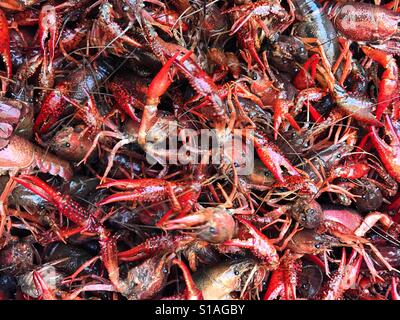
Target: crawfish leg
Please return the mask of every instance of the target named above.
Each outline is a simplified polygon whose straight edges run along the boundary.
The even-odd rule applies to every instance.
[[[187,266],[180,260],[175,258],[172,262],[177,265],[182,271],[185,280],[186,286],[186,296],[187,300],[203,300],[203,296],[202,291],[198,289],[193,279]]]
[[[0,217],[1,221],[0,222],[0,240],[2,237],[5,226],[7,218],[7,209],[6,202],[8,197],[14,188],[15,184],[15,181],[11,178],[10,178],[5,187],[1,195],[0,196]]]
[[[374,146],[378,152],[380,158],[384,166],[392,178],[393,178],[398,182],[400,182],[400,163],[399,159],[400,155],[400,138],[396,131],[390,118],[388,115],[386,115],[384,124],[385,128],[385,134],[390,140],[389,144],[383,139],[378,135],[376,128],[372,126],[370,129],[371,135],[371,140]]]
[[[399,75],[397,63],[393,56],[393,55],[385,53],[379,50],[368,47],[362,47],[362,49],[366,55],[372,59],[380,64],[385,70],[382,75],[382,78],[379,84],[378,100],[378,104],[376,112],[376,118],[380,120],[384,112],[389,105],[399,99],[398,97],[399,91],[399,83],[398,77]],[[397,120],[397,114],[395,114],[395,120]]]
[[[116,241],[114,237],[106,237],[100,241],[101,249],[101,258],[107,270],[111,283],[113,284],[117,291],[124,295],[128,293],[128,288],[127,284],[123,281],[121,281],[120,276],[118,262],[118,254]]]

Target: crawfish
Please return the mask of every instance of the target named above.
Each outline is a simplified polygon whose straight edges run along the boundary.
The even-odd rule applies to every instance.
[[[149,43],[154,53],[162,62],[167,61],[162,68],[150,84],[146,99],[146,105],[142,117],[141,126],[139,132],[139,144],[145,145],[145,133],[149,127],[149,123],[154,119],[160,98],[166,91],[172,82],[169,72],[173,65],[185,76],[198,95],[204,98],[203,102],[195,108],[200,109],[202,114],[213,122],[213,126],[217,130],[217,134],[220,139],[225,136],[225,128],[228,121],[227,116],[227,112],[222,100],[223,94],[214,82],[201,68],[194,59],[191,52],[178,45],[172,45],[162,40],[151,26],[145,22],[145,29],[146,39]],[[176,75],[176,70],[172,68],[172,75]]]
[[[146,202],[161,201],[170,198],[172,203],[172,208],[159,222],[165,221],[169,216],[175,212],[179,212],[179,217],[186,215],[196,203],[200,195],[203,186],[202,183],[204,179],[203,167],[201,166],[196,171],[192,180],[177,182],[170,182],[162,179],[154,178],[141,179],[131,180],[132,179],[117,180],[104,183],[99,187],[106,188],[115,187],[126,191],[117,193],[102,200],[96,204],[100,206],[121,201],[142,201]]]
[[[307,53],[304,46],[303,42],[295,37],[288,36],[284,35],[280,35],[276,40],[271,41],[270,47],[272,47],[268,52],[268,57],[270,62],[274,66],[280,71],[293,75],[299,71],[297,62],[300,63],[304,63],[307,58]]]
[[[302,269],[300,273],[300,277],[297,288],[300,298],[313,299],[320,290],[324,279],[323,274],[320,267],[315,264],[309,263],[303,263]]]
[[[39,298],[42,293],[37,287],[35,283],[35,279],[38,275],[42,279],[43,283],[48,283],[47,288],[51,290],[54,290],[61,285],[61,282],[64,276],[61,272],[59,272],[51,265],[46,264],[38,268],[33,269],[35,270],[30,270],[26,272],[18,277],[18,284],[21,289],[22,293],[30,297],[35,298]]]
[[[105,59],[100,62],[96,63],[92,66],[88,65],[80,67],[78,71],[72,74],[66,79],[57,85],[56,88],[44,97],[39,114],[36,118],[34,126],[34,131],[41,134],[46,133],[54,124],[62,113],[67,105],[66,96],[81,103],[87,99],[87,92],[92,92],[96,87],[98,83],[103,81],[110,74],[112,67]]]
[[[399,40],[394,40],[400,34],[400,30],[397,25],[400,21],[400,14],[380,6],[363,3],[345,4],[329,1],[326,5],[325,10],[329,18],[332,19],[334,25],[337,30],[348,39],[363,44],[362,49],[365,54],[386,69],[379,84],[378,99],[378,104],[375,117],[379,120],[385,110],[390,104],[394,104],[394,119],[398,119],[400,115],[398,110],[399,106],[398,95],[399,82],[398,78],[399,76],[398,67],[393,55],[400,52]]]
[[[296,3],[302,15],[308,17],[314,17],[305,23],[305,27],[299,29],[298,35],[302,37],[307,38],[311,36],[316,39],[317,48],[323,56],[325,67],[329,75],[327,80],[329,89],[332,93],[333,98],[342,111],[353,116],[355,119],[379,126],[379,121],[376,121],[371,113],[372,104],[364,98],[348,94],[340,85],[336,83],[331,72],[332,67],[338,78],[343,82],[351,67],[347,66],[342,69],[339,65],[346,52],[340,53],[338,46],[337,34],[332,22],[328,19],[327,15],[322,14],[320,5],[312,1],[305,4],[301,1]],[[390,103],[394,103],[394,118],[398,119],[398,102],[396,97],[398,89],[398,68],[393,56],[376,49],[368,47],[362,47],[363,52],[369,57],[381,64],[385,69],[378,93],[378,107],[376,113],[376,120],[380,119],[384,111]],[[334,21],[335,25],[344,21],[343,26],[347,27],[348,35],[350,38],[356,33],[351,29],[356,25],[355,21],[371,21],[364,18],[366,10],[357,10],[357,3],[354,8],[350,5],[348,10],[351,16],[344,14],[340,16],[340,4],[336,10],[334,6],[330,11],[331,16],[335,17]],[[371,37],[375,27],[371,28],[372,24],[368,23],[368,30],[362,33],[366,37]],[[390,29],[390,23],[381,27],[385,30]],[[368,13],[374,15],[374,11],[371,7]],[[384,12],[377,9],[378,15]],[[386,21],[391,21],[390,15]],[[347,31],[345,29],[341,29],[342,33]],[[351,23],[346,22],[349,17]],[[357,27],[357,34],[361,34],[359,31]]]
[[[325,15],[321,14],[322,6],[316,1],[294,0],[294,5],[302,20],[301,22],[297,24],[294,31],[294,35],[303,38],[313,38],[318,40],[318,45],[322,46],[324,52],[327,58],[329,63],[333,66],[339,56],[339,45],[337,39],[338,35],[332,23]]]
[[[125,43],[135,48],[141,48],[142,46],[139,42],[124,34],[123,30],[118,23],[113,20],[116,15],[111,4],[107,2],[104,2],[99,9],[99,13],[98,17],[93,24],[91,29],[89,38],[92,45],[99,48],[108,47],[109,43],[113,43],[112,49],[115,54],[120,55],[124,54],[127,50],[124,46]],[[129,29],[133,26],[133,21],[130,22],[127,29]],[[101,53],[105,49],[102,49]]]
[[[171,265],[171,258],[170,260],[166,254],[156,254],[143,262],[137,266],[130,269],[125,280],[120,280],[127,284],[127,289],[124,295],[130,300],[141,300],[154,298],[159,295],[162,290],[166,285]]]
[[[241,291],[260,287],[261,283],[268,274],[257,262],[250,259],[244,259],[237,261],[231,261],[225,262],[209,267],[200,270],[193,274],[193,279],[196,285],[202,293],[205,300],[229,300],[233,299],[232,295]],[[251,271],[255,270],[259,272],[258,276],[251,279],[246,278],[251,274],[258,274]],[[247,289],[245,286],[247,282]]]
[[[68,274],[73,274],[83,266],[82,274],[86,275],[91,274],[99,274],[99,266],[95,264],[92,266],[85,266],[85,262],[92,257],[89,252],[79,247],[68,244],[57,242],[58,243],[51,244],[45,248],[44,262],[50,264],[53,262],[57,262],[54,266],[57,270],[63,273]]]
[[[378,134],[377,130],[373,125],[370,129],[370,131],[372,142],[377,150],[381,160],[390,175],[398,182],[400,181],[399,167],[400,165],[400,148],[399,150],[400,142],[400,135],[396,130],[390,117],[386,114],[384,124],[385,134],[390,140],[389,144],[384,141]]]
[[[362,254],[357,257],[357,253],[354,249],[349,260],[350,261],[346,261],[346,254],[343,248],[342,258],[339,265],[338,269],[328,282],[324,286],[317,295],[317,298],[323,300],[334,300],[341,299],[346,291],[350,288],[356,283],[360,270],[362,259]]]
[[[129,289],[126,283],[120,281],[118,263],[118,254],[116,246],[116,240],[104,226],[102,222],[99,218],[99,211],[94,211],[83,207],[69,196],[56,191],[45,182],[36,177],[27,175],[23,175],[13,179],[19,183],[39,195],[52,204],[65,216],[78,226],[74,228],[61,230],[57,235],[53,232],[47,233],[42,236],[41,243],[50,243],[56,241],[61,237],[69,237],[80,232],[85,231],[90,233],[99,235],[101,256],[104,264],[108,272],[111,281],[114,287],[111,290],[116,290],[124,294],[128,293]]]
[[[92,147],[93,141],[89,133],[84,131],[83,126],[77,126],[75,127],[65,127],[58,131],[55,136],[51,139],[50,143],[50,147],[56,155],[62,158],[66,159],[70,161],[75,161],[79,162],[85,157],[88,151]]]
[[[24,273],[32,268],[34,260],[34,249],[32,245],[29,241],[20,241],[13,239],[4,247],[0,251],[0,264],[2,267],[2,269],[13,275],[19,275]]]
[[[237,32],[238,43],[243,51],[242,55],[250,70],[253,60],[263,72],[266,68],[266,66],[260,58],[257,51],[260,47],[260,40],[257,33],[260,26],[268,38],[271,36],[272,30],[271,31],[260,17],[270,15],[276,17],[278,21],[279,19],[281,26],[277,29],[282,32],[290,24],[288,16],[294,18],[293,13],[294,8],[292,2],[289,1],[290,11],[289,15],[278,2],[273,2],[271,3],[262,1],[259,3],[246,3],[224,11],[226,13],[230,13],[235,22],[232,26],[231,31],[231,35]],[[251,17],[256,14],[255,18]],[[247,11],[250,14],[246,14]]]
[[[335,28],[349,39],[360,42],[366,42],[375,47],[376,42],[385,43],[393,37],[394,38],[399,35],[399,29],[398,24],[400,21],[400,14],[392,10],[376,5],[368,3],[344,3],[332,1],[327,1],[324,6],[328,18],[331,19]],[[385,47],[381,44],[377,44],[377,48],[381,49]]]
[[[218,208],[208,208],[182,218],[178,218],[167,222],[162,226],[166,230],[172,230],[186,228],[197,227],[194,232],[197,237],[210,243],[216,244],[220,245],[221,250],[232,248],[242,248],[251,250],[252,253],[263,262],[266,269],[275,269],[280,261],[275,247],[272,240],[269,239],[252,224],[246,220],[236,215],[236,220],[241,224],[237,226],[234,219],[228,209]]]
[[[369,246],[374,253],[389,271],[395,269],[389,264],[372,243],[362,238],[371,228],[379,222],[383,225],[386,230],[397,230],[398,226],[388,215],[378,212],[371,212],[364,218],[357,212],[353,210],[337,207],[321,206],[322,214],[318,215],[322,218],[316,228],[320,232],[327,232],[339,238],[342,242],[347,243],[355,247],[365,245]],[[378,275],[368,254],[363,249],[362,254],[367,265],[373,276]]]

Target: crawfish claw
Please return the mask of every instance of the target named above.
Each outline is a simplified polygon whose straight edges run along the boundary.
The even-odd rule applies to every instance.
[[[14,180],[20,184],[34,193],[38,195],[47,201],[54,204],[55,200],[55,197],[57,193],[52,188],[37,177],[28,175],[22,175],[18,177],[14,177]]]
[[[371,128],[371,136],[372,142],[378,152],[380,159],[390,175],[398,182],[400,182],[400,138],[398,133],[397,133],[389,116],[385,114],[385,120],[384,124],[385,130],[385,134],[390,140],[390,144],[388,144],[381,138],[379,136],[375,127],[373,125]]]
[[[88,213],[86,209],[82,207],[68,196],[56,191],[49,185],[36,176],[26,175],[22,175],[13,179],[19,183],[52,204],[65,216],[73,222],[89,231],[93,231],[101,233],[105,231],[100,223],[96,220],[94,216]]]
[[[274,144],[270,142],[266,136],[261,137],[255,137],[254,142],[257,153],[264,164],[272,173],[278,182],[283,183],[286,181],[283,175],[283,171],[281,167],[283,166],[291,176],[300,176],[300,174],[297,170],[286,158],[282,153]]]

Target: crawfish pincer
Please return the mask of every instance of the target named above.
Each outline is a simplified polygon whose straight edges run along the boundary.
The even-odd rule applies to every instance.
[[[383,164],[390,175],[398,182],[400,182],[400,137],[398,133],[394,127],[392,121],[388,115],[385,115],[384,126],[385,134],[390,140],[389,144],[383,139],[378,135],[377,129],[373,126],[370,128],[371,132],[371,139],[373,144],[377,150],[380,158]]]

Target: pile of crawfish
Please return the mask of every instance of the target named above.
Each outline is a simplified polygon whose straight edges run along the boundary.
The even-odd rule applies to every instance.
[[[400,262],[400,84],[399,77],[400,31],[400,1],[379,1],[272,0],[264,1],[238,0],[117,0],[69,0],[65,1],[9,0],[0,2],[0,173],[0,299],[234,299],[399,300]],[[196,148],[195,136],[205,132],[212,143]],[[236,142],[230,149],[228,141],[233,137]],[[180,161],[172,161],[180,149]],[[251,163],[251,171],[243,171]]]

